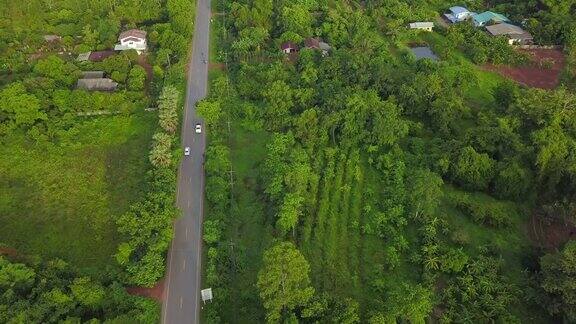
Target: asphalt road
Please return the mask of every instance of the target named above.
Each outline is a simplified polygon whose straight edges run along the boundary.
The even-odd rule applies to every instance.
[[[168,255],[168,265],[165,292],[165,299],[162,309],[162,323],[169,324],[192,323],[199,323],[200,306],[202,242],[202,234],[204,179],[203,163],[206,139],[203,127],[201,135],[194,132],[195,125],[202,122],[196,115],[195,107],[197,102],[206,96],[207,88],[207,64],[203,61],[208,59],[210,12],[210,0],[197,0],[193,48],[188,76],[188,81],[182,131],[182,152],[184,147],[190,147],[191,155],[184,157],[179,169],[177,205],[182,210],[182,216],[174,224],[174,237]]]

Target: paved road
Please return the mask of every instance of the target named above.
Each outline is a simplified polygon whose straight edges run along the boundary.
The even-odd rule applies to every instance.
[[[203,160],[205,148],[205,134],[196,134],[193,127],[202,121],[196,116],[195,107],[197,101],[205,97],[207,89],[207,66],[204,62],[208,55],[209,42],[210,0],[197,0],[197,4],[192,56],[189,66],[188,82],[182,132],[182,146],[191,148],[191,155],[184,158],[180,166],[178,177],[178,192],[177,203],[182,212],[182,217],[177,220],[174,225],[175,235],[168,256],[168,266],[165,293],[166,298],[162,308],[162,322],[166,324],[199,323],[201,279],[201,259],[204,179]]]

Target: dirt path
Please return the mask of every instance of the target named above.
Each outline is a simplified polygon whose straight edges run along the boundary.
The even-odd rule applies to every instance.
[[[139,287],[130,287],[126,288],[126,290],[129,294],[147,297],[152,298],[160,302],[164,301],[164,279],[160,280],[155,286],[151,288]]]

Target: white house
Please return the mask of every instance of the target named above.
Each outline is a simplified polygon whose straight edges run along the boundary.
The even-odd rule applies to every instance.
[[[444,14],[444,17],[448,20],[453,23],[456,23],[464,21],[470,18],[470,17],[474,14],[464,7],[456,6],[449,8],[449,13]]]
[[[114,49],[118,51],[134,49],[140,54],[147,49],[146,31],[141,30],[137,29],[130,29],[132,30],[125,31],[121,33],[118,39],[120,43],[116,45]]]
[[[433,22],[415,22],[409,24],[409,28],[412,29],[422,30],[431,32],[433,30],[434,24]]]

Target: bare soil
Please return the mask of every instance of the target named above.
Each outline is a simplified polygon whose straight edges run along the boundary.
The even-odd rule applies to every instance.
[[[532,58],[530,64],[518,67],[501,65],[497,66],[489,64],[484,65],[483,68],[490,71],[496,72],[525,86],[546,89],[553,89],[557,87],[559,83],[559,78],[560,74],[564,68],[566,63],[565,55],[562,51],[553,49],[535,49],[525,50],[521,49],[518,51],[528,53]],[[542,65],[547,61],[551,62],[552,66],[548,68]]]
[[[152,298],[160,302],[164,300],[165,297],[164,292],[164,279],[161,279],[155,286],[150,288],[142,287],[129,287],[125,289],[129,294],[147,297]]]
[[[548,251],[559,249],[569,240],[576,238],[576,226],[569,222],[563,222],[560,220],[547,220],[536,212],[531,218],[528,225],[529,235],[532,241],[536,246]]]

